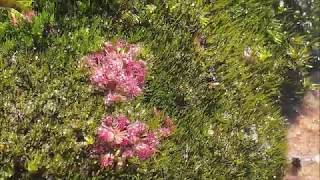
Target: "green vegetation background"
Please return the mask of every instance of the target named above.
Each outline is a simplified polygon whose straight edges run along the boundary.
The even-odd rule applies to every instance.
[[[121,0],[105,1],[101,0],[61,1],[37,0],[33,5],[38,14],[31,24],[24,23],[17,27],[11,25],[5,9],[0,11],[0,178],[67,178],[86,179],[91,177],[117,179],[281,179],[284,172],[286,161],[285,129],[286,121],[281,112],[281,105],[296,102],[304,86],[301,78],[306,71],[310,48],[315,44],[309,36],[289,31],[293,25],[287,22],[296,22],[299,17],[289,8],[280,7],[278,2],[270,0],[259,1],[255,0],[214,0],[183,0],[155,1]],[[89,152],[100,120],[107,113],[124,113],[131,117],[138,118],[152,124],[154,120],[151,112],[154,106],[159,108],[175,119],[178,129],[175,135],[161,145],[159,154],[145,162],[131,161],[128,167],[118,171],[101,170],[96,159],[90,156]],[[99,49],[104,41],[122,39],[134,43],[139,43],[144,49],[140,56],[148,62],[149,73],[144,95],[132,102],[105,109],[102,93],[90,86],[88,79],[88,73],[81,62],[84,55]],[[250,57],[244,57],[244,50],[251,51]],[[217,78],[219,84],[209,81],[213,77]],[[208,72],[211,67],[216,68],[214,73]]]

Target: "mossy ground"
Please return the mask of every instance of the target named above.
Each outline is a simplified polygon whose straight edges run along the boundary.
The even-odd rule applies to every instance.
[[[5,11],[1,11],[0,38],[0,126],[0,178],[27,178],[38,177],[83,178],[94,177],[98,178],[153,179],[281,179],[285,168],[285,121],[281,114],[280,102],[284,85],[293,83],[285,80],[289,71],[299,72],[299,63],[303,65],[303,57],[287,55],[288,49],[304,52],[301,45],[290,46],[289,35],[284,33],[274,1],[201,1],[173,1],[160,2],[118,0],[114,1],[66,1],[53,3],[45,0],[35,1],[34,8],[38,13],[31,24],[26,23],[16,27],[11,25]],[[154,106],[172,116],[178,128],[176,134],[162,145],[158,154],[153,158],[145,162],[131,162],[128,168],[118,171],[101,170],[97,161],[89,156],[90,146],[100,120],[107,113],[124,113],[152,124],[151,112]],[[129,103],[119,105],[105,109],[102,94],[90,85],[87,69],[82,66],[83,56],[100,48],[103,41],[121,39],[134,43],[138,43],[144,48],[141,57],[148,63],[149,73],[143,96]],[[243,54],[247,48],[253,49],[248,60]],[[213,76],[218,81],[212,82]],[[210,68],[216,69],[209,73]]]

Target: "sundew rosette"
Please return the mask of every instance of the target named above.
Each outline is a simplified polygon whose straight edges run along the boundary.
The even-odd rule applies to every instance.
[[[139,120],[132,122],[127,117],[123,115],[118,116],[106,116],[102,121],[100,125],[97,130],[97,134],[96,141],[95,145],[93,149],[93,153],[100,156],[100,164],[102,168],[111,168],[117,166],[121,166],[125,165],[128,159],[133,158],[137,158],[142,161],[146,160],[150,158],[158,152],[158,147],[161,141],[162,140],[172,135],[176,127],[170,117],[165,117],[162,124],[159,128],[151,130],[147,124]]]
[[[91,54],[86,57],[86,63],[90,69],[90,79],[92,84],[101,89],[105,91],[105,104],[110,105],[116,102],[120,102],[128,100],[140,95],[142,92],[145,81],[146,71],[147,73],[145,62],[137,59],[137,55],[140,49],[137,45],[129,44],[123,41],[119,41],[115,43],[108,42],[104,43],[104,47],[101,51],[97,52]]]

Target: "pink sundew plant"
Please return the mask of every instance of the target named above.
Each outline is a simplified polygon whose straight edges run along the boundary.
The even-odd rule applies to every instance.
[[[137,157],[141,160],[146,160],[153,156],[158,150],[159,145],[161,140],[170,136],[173,132],[175,127],[171,119],[168,117],[164,120],[163,126],[153,131],[148,128],[148,125],[140,121],[131,122],[127,117],[122,115],[117,117],[109,116],[105,117],[102,121],[100,126],[97,131],[97,139],[95,147],[94,152],[100,155],[100,164],[102,168],[110,168],[117,164],[116,159],[121,159],[121,164],[127,160],[131,158]],[[163,128],[166,128],[167,130],[165,134],[161,133]]]
[[[120,102],[128,100],[133,98],[141,94],[145,80],[146,72],[146,66],[145,62],[141,60],[137,60],[137,55],[140,49],[137,45],[128,44],[122,41],[119,41],[114,44],[110,42],[105,42],[103,50],[93,53],[86,57],[86,64],[90,67],[91,71],[90,79],[92,84],[105,91],[105,101],[106,105],[110,105],[116,102]]]

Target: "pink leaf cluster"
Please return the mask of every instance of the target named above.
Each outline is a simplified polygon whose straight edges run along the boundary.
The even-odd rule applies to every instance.
[[[109,167],[113,167],[117,163],[118,165],[120,161],[123,165],[123,163],[130,158],[136,157],[142,160],[148,159],[153,156],[156,152],[161,139],[165,138],[171,135],[174,131],[175,127],[172,120],[168,116],[164,121],[163,125],[158,129],[151,131],[148,127],[148,125],[140,121],[131,122],[127,117],[121,115],[117,117],[108,116],[103,119],[99,128],[97,132],[97,140],[94,151],[100,155],[100,165],[104,168]]]
[[[141,94],[145,80],[146,72],[146,66],[145,62],[141,60],[137,60],[136,57],[139,51],[139,47],[136,45],[128,44],[122,41],[119,41],[114,44],[110,42],[106,42],[103,49],[99,52],[94,53],[86,57],[86,64],[90,67],[91,71],[90,79],[93,85],[94,85],[105,91],[105,104],[110,105],[115,102],[119,102],[127,100],[137,96]]]

